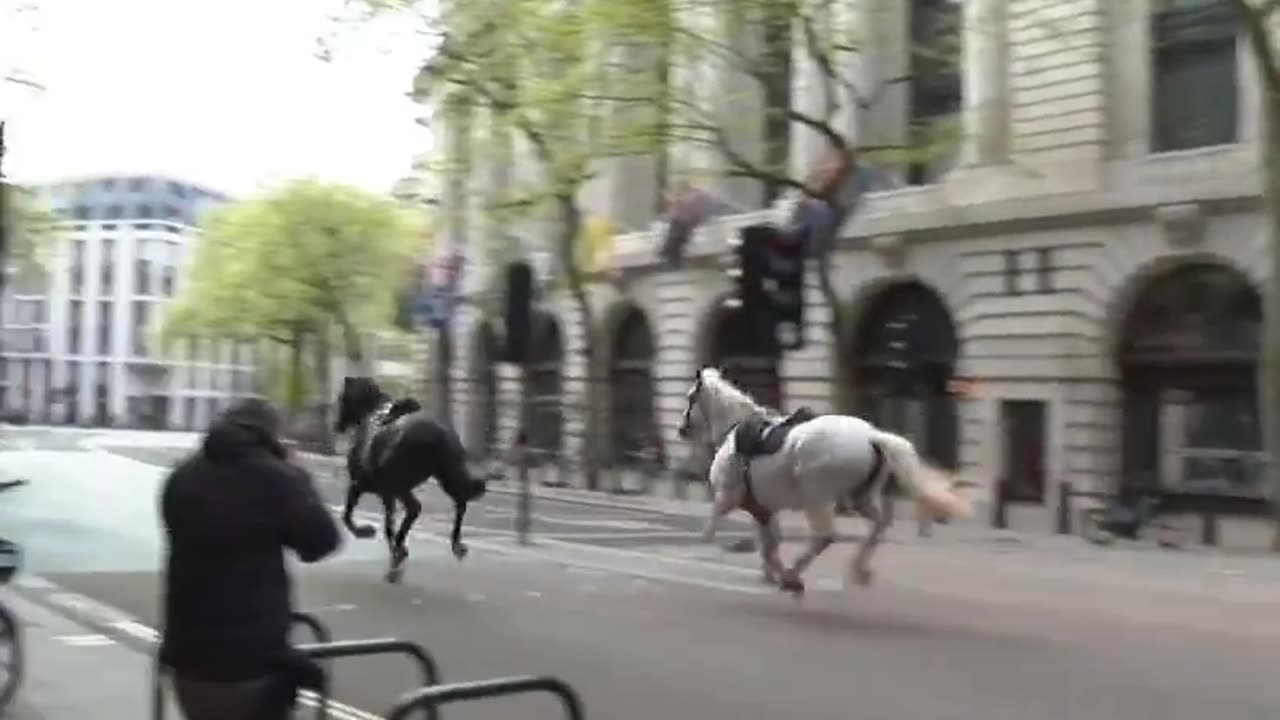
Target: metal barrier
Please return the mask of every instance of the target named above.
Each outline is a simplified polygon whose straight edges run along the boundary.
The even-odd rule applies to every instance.
[[[314,659],[321,660],[342,657],[355,657],[386,654],[400,654],[409,656],[415,660],[421,673],[424,687],[435,687],[439,682],[439,669],[433,657],[421,646],[410,641],[388,638],[316,643],[299,645],[296,649]],[[438,720],[439,710],[433,705],[422,706],[428,720]],[[327,704],[327,690],[320,698],[321,708]]]
[[[153,655],[152,670],[152,720],[164,720],[167,708],[165,702],[163,683],[165,673],[157,652]],[[313,615],[296,611],[291,614],[292,624],[306,626],[319,643],[326,644],[331,643],[331,633],[323,623]],[[324,687],[318,695],[316,720],[325,720],[328,716],[328,688]],[[327,687],[328,679],[326,671],[324,682]]]
[[[585,720],[585,714],[581,700],[575,691],[564,681],[551,677],[522,676],[423,687],[404,696],[387,714],[388,720],[404,720],[417,709],[425,710],[430,714],[437,712],[440,705],[454,702],[545,691],[558,697],[563,705],[567,720]]]

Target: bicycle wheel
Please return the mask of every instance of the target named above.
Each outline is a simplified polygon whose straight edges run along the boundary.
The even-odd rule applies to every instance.
[[[8,608],[0,604],[0,716],[5,713],[16,696],[22,681],[24,666],[24,660],[21,633],[17,619]]]

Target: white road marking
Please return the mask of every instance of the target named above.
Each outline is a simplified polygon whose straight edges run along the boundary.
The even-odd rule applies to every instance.
[[[485,540],[467,539],[470,546],[501,554],[535,558],[561,565],[595,569],[611,574],[645,578],[658,581],[750,595],[775,595],[776,590],[755,586],[678,574],[656,569],[628,568],[604,561],[596,561],[578,557],[570,557],[533,546],[521,546],[495,543]],[[760,571],[724,564],[661,556],[554,540],[538,536],[538,545],[576,551],[588,551],[599,555],[639,559],[733,574],[754,580]],[[448,544],[447,538],[424,532],[418,531],[411,534],[412,539],[429,541],[435,544]],[[358,510],[356,516],[363,521],[369,521],[374,514]],[[341,512],[341,506],[330,506],[337,512]]]
[[[55,636],[55,639],[69,646],[82,647],[94,647],[111,645],[115,642],[110,638],[101,634],[81,634],[79,635],[65,635]]]
[[[116,618],[104,624],[150,644],[156,644],[161,636],[157,630],[129,616],[119,609],[113,608],[86,596],[69,592],[53,592],[45,596],[48,601],[78,612],[97,617],[100,621],[105,617]],[[341,720],[382,720],[380,716],[340,702],[330,698],[327,704],[329,716]],[[113,639],[101,634],[58,636],[58,640],[72,646],[89,647],[109,645],[114,643]],[[313,708],[319,705],[318,696],[311,692],[305,690],[299,694],[299,702]],[[57,588],[55,584],[40,579],[29,584],[34,587]]]

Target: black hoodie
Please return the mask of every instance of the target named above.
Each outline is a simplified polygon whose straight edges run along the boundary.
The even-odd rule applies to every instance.
[[[160,659],[175,672],[195,679],[229,682],[254,679],[270,673],[287,648],[291,617],[291,583],[285,567],[284,549],[293,549],[303,562],[315,562],[333,553],[339,546],[339,530],[304,470],[286,462],[286,453],[276,437],[280,423],[277,414],[264,401],[246,400],[231,407],[212,424],[201,447],[170,473],[161,493],[161,514],[169,539],[165,602],[166,619]]]

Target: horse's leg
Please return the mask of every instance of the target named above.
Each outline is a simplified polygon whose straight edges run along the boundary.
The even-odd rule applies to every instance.
[[[352,477],[348,486],[343,516],[343,522],[346,528],[356,537],[360,539],[370,539],[376,534],[376,527],[364,523],[357,525],[354,521],[354,511],[363,492],[357,479]]]
[[[388,495],[380,496],[383,505],[384,513],[384,537],[390,552],[394,553],[395,546],[393,541],[394,539],[394,521],[395,501],[393,497]]]
[[[791,567],[787,569],[782,577],[782,584],[800,588],[803,592],[803,584],[799,577],[817,557],[834,543],[834,521],[833,508],[825,505],[806,507],[805,512],[811,534],[808,549],[796,559]]]
[[[749,502],[745,508],[755,519],[760,545],[759,549],[763,566],[763,575],[767,583],[776,578],[781,577],[784,571],[779,555],[780,543],[780,533],[776,514],[769,511],[757,503]]]
[[[723,517],[733,510],[743,505],[745,488],[734,488],[720,493],[716,496],[715,500],[711,505],[710,513],[701,536],[702,541],[709,543],[713,541],[719,525]]]
[[[461,530],[467,507],[467,501],[455,501],[455,512],[453,524],[451,532],[451,549],[456,559],[461,560],[465,558],[469,550],[468,546],[461,540]]]
[[[408,558],[407,539],[409,532],[419,516],[422,508],[421,504],[413,494],[411,490],[402,493],[397,498],[404,507],[405,513],[394,541],[393,558],[393,567],[399,567]]]
[[[756,528],[758,542],[761,548],[765,547],[769,537],[780,537],[780,528],[777,515],[773,514],[766,524],[757,523]],[[761,581],[766,584],[773,585],[778,583],[778,575],[774,565],[770,564],[768,557],[762,552],[762,570]],[[780,559],[775,564],[780,564]]]
[[[868,494],[855,501],[855,510],[871,523],[871,530],[860,546],[849,567],[850,574],[857,583],[864,586],[870,585],[873,579],[873,573],[869,566],[869,561],[890,523],[892,515],[885,507],[885,499],[882,488],[879,492]]]

